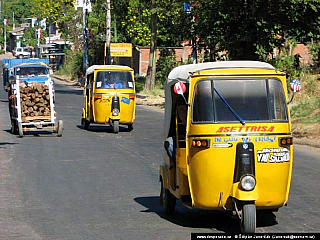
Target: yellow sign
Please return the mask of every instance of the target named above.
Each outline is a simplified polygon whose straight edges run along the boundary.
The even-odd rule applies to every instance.
[[[111,43],[110,46],[110,56],[113,57],[132,57],[132,44],[130,43]]]

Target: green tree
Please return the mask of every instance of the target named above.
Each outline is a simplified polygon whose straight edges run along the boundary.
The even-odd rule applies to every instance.
[[[38,42],[38,41],[36,33],[36,29],[38,28],[27,28],[24,33],[22,41],[22,44],[26,46],[37,46]],[[45,38],[47,35],[45,31],[42,31],[42,37],[40,39],[40,43],[43,44],[45,43]]]
[[[19,0],[12,4],[11,4],[10,8],[8,11],[8,15],[11,16],[13,15],[13,11],[14,13],[15,19],[15,23],[23,23],[25,18],[29,18],[33,16],[32,13],[32,5],[31,5],[29,0]]]
[[[53,22],[51,23],[56,23],[64,14],[68,14],[70,10],[74,8],[74,4],[75,0],[53,0],[55,1],[47,0],[31,0],[30,3],[33,6],[32,9],[33,14],[39,18],[37,19],[42,19],[46,18],[51,20]]]
[[[204,43],[205,47],[210,48],[210,45],[219,46],[219,49],[227,49],[230,59],[260,59],[265,60],[276,46],[279,48],[286,43],[290,44],[290,39],[305,43],[312,38],[319,38],[320,27],[320,19],[319,14],[320,6],[318,0],[270,0],[266,1],[258,0],[236,0],[232,1],[228,0],[207,1],[203,0],[198,0],[197,12],[198,18],[196,27],[196,31],[200,39],[200,43]]]

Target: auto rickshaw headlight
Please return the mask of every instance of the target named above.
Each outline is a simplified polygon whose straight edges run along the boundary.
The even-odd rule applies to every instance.
[[[255,180],[254,176],[250,175],[247,175],[243,176],[240,180],[240,184],[242,189],[246,191],[250,191],[254,189],[256,184],[256,180]]]
[[[119,114],[119,109],[115,108],[112,110],[112,115],[114,116],[118,116]]]

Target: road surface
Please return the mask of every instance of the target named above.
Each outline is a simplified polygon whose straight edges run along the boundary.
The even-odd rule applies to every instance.
[[[190,239],[190,233],[239,232],[238,220],[231,219],[229,213],[191,210],[183,206],[178,202],[176,214],[169,217],[165,216],[159,203],[159,167],[163,155],[162,133],[163,111],[143,106],[137,106],[136,119],[133,132],[127,132],[125,128],[120,128],[120,134],[113,134],[111,127],[93,126],[87,131],[80,126],[81,110],[83,104],[82,89],[57,80],[56,85],[56,110],[58,118],[64,121],[63,137],[59,138],[54,134],[27,135],[21,138],[11,134],[7,98],[1,87],[0,94],[0,239]],[[319,149],[296,145],[294,149],[294,165],[291,192],[288,206],[280,209],[275,215],[267,216],[260,214],[257,232],[319,232],[320,220],[320,154]]]

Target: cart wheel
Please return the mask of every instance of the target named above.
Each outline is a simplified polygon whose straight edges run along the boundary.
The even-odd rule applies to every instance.
[[[18,127],[16,121],[12,121],[11,126],[11,133],[14,134],[18,134]]]
[[[133,124],[129,124],[128,126],[128,130],[129,132],[133,130]]]
[[[243,205],[242,212],[242,216],[240,222],[241,232],[244,233],[255,233],[256,227],[256,208],[254,203],[247,203]]]
[[[59,119],[58,124],[57,136],[60,137],[62,136],[63,128],[63,122],[64,121],[60,120]]]
[[[114,133],[118,133],[119,131],[119,121],[114,121],[113,124],[113,131]]]
[[[84,119],[83,122],[83,126],[85,130],[88,130],[89,128],[90,122],[88,120]]]
[[[164,205],[164,213],[168,215],[174,214],[175,211],[176,199],[170,192],[169,189],[163,189],[163,184],[161,180],[161,185],[162,193],[159,194],[162,195],[162,200],[161,199],[160,202],[162,201],[163,207]]]
[[[21,139],[23,136],[23,131],[22,124],[20,123],[18,123],[18,134]]]

